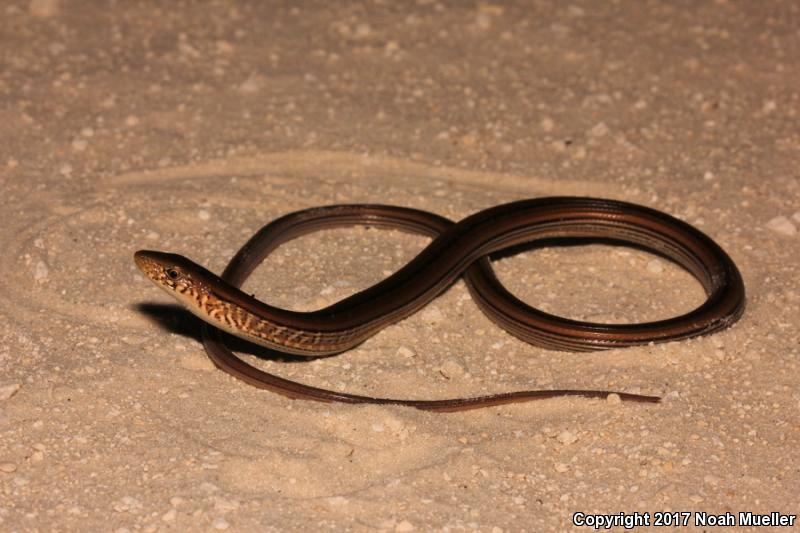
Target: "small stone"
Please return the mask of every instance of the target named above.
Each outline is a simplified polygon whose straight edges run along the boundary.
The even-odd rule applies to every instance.
[[[345,505],[349,503],[349,501],[347,498],[340,496],[335,496],[327,498],[327,500],[328,504],[332,506],[340,506]]]
[[[250,94],[255,93],[261,90],[266,84],[266,80],[262,75],[253,74],[244,81],[239,87],[239,91],[246,94]]]
[[[168,511],[162,515],[161,520],[165,522],[170,522],[174,521],[177,515],[177,510],[173,508]]]
[[[128,115],[130,116],[127,116],[124,122],[126,126],[131,127],[138,125],[140,123],[140,119],[137,117],[133,115]]]
[[[16,471],[17,469],[17,465],[11,462],[0,462],[0,472],[5,473],[12,473]]]
[[[404,520],[400,522],[395,526],[395,531],[398,532],[409,532],[415,530],[415,526],[407,520]]]
[[[664,270],[662,262],[656,259],[653,259],[648,262],[647,267],[647,271],[653,274],[661,274]]]
[[[563,473],[567,472],[569,470],[569,466],[568,465],[564,463],[558,462],[559,463],[555,463],[554,468],[556,472]]]
[[[466,371],[458,362],[452,359],[449,359],[442,364],[440,368],[440,372],[447,378],[459,377],[463,377]]]
[[[709,171],[706,171],[703,176],[703,179],[706,181],[712,181],[714,178],[715,177],[713,173]]]
[[[226,530],[230,527],[230,523],[225,519],[221,517],[215,519],[212,523],[212,527],[215,529],[220,530]]]
[[[604,122],[600,122],[590,129],[589,133],[592,137],[599,138],[604,136],[608,134],[610,130],[608,126]]]
[[[397,350],[397,355],[407,358],[411,358],[416,356],[415,352],[409,348],[405,346],[400,346]]]
[[[555,124],[553,120],[548,117],[544,117],[541,122],[540,125],[543,131],[547,132],[551,132],[554,128]]]
[[[765,227],[770,230],[776,233],[787,236],[793,236],[797,234],[797,228],[786,216],[778,216],[766,223]]]
[[[568,445],[573,443],[577,441],[578,439],[577,435],[569,430],[565,430],[558,434],[557,439],[561,444]]]
[[[47,282],[49,277],[49,270],[46,263],[43,261],[38,261],[35,267],[34,273],[33,277],[36,282],[41,284]]]
[[[229,499],[217,497],[214,503],[214,509],[220,512],[225,513],[237,511],[240,507],[239,501],[233,499]]]
[[[618,393],[617,395],[616,393],[611,393],[613,394],[609,394],[606,398],[606,402],[611,405],[616,405],[621,404],[621,398]]]
[[[420,316],[426,323],[433,324],[437,324],[443,321],[444,317],[441,311],[437,307],[433,306],[427,306],[422,312]]]
[[[206,210],[199,210],[198,213],[198,217],[200,220],[207,221],[211,219],[210,213]]]

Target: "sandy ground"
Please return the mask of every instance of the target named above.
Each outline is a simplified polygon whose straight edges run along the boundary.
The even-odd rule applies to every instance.
[[[0,531],[556,531],[573,529],[572,513],[655,513],[664,511],[797,514],[800,479],[798,228],[800,224],[800,5],[794,0],[762,2],[385,2],[131,2],[8,0],[0,4],[0,174],[2,214],[0,288]],[[558,353],[520,343],[482,317],[460,281],[426,309],[340,356],[307,362],[259,361],[262,367],[303,382],[362,394],[431,399],[535,388],[607,388],[665,396],[660,406],[629,405],[597,400],[559,399],[452,415],[394,407],[332,405],[291,400],[252,388],[213,368],[198,342],[199,323],[140,275],[131,260],[136,248],[154,248],[186,254],[217,272],[257,227],[294,209],[339,202],[380,202],[424,208],[456,219],[499,202],[550,195],[584,195],[624,199],[664,210],[703,229],[728,251],[743,272],[748,292],[748,311],[735,327],[710,337],[592,354]],[[501,277],[523,299],[554,313],[597,321],[643,321],[685,312],[704,300],[700,285],[678,267],[628,248],[595,245],[531,251],[496,261]],[[320,233],[289,243],[258,269],[247,287],[269,303],[299,309],[322,307],[381,279],[419,252],[426,240],[394,232],[353,228]]]

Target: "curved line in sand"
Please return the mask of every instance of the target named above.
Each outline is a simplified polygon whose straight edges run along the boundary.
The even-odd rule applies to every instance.
[[[567,179],[555,180],[530,176],[460,169],[451,167],[438,166],[386,156],[327,151],[287,151],[252,157],[237,157],[191,165],[125,173],[108,179],[104,183],[109,186],[124,186],[150,184],[164,180],[203,179],[238,176],[265,175],[299,175],[343,181],[367,179],[377,175],[385,179],[394,177],[427,181],[433,179],[458,183],[502,188],[532,196],[534,192],[550,195],[599,195],[608,196],[608,185],[586,181]]]

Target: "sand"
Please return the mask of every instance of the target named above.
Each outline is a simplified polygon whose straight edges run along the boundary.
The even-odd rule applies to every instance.
[[[792,0],[764,2],[315,2],[111,2],[5,1],[0,8],[0,206],[0,531],[590,531],[573,525],[574,513],[639,516],[655,522],[661,512],[685,512],[691,526],[705,512],[742,521],[739,512],[798,514],[800,443],[798,236],[800,224],[800,7]],[[422,208],[456,219],[500,202],[552,195],[598,196],[636,202],[671,213],[708,233],[732,255],[745,279],[749,300],[743,319],[725,332],[692,340],[589,354],[554,352],[525,344],[497,328],[479,312],[460,281],[423,311],[383,331],[352,351],[330,358],[300,362],[242,356],[268,370],[309,384],[361,394],[431,399],[535,388],[598,388],[661,395],[660,406],[581,399],[558,399],[462,413],[436,414],[401,407],[357,406],[294,401],[249,386],[212,367],[199,342],[199,323],[138,273],[131,254],[141,248],[177,251],[219,272],[241,244],[265,222],[295,209],[341,202],[378,202]],[[680,268],[640,250],[597,244],[525,252],[495,261],[501,278],[521,298],[548,311],[584,320],[627,322],[660,319],[688,311],[703,301],[701,286]],[[425,247],[426,239],[395,232],[355,228],[322,232],[288,243],[256,271],[246,288],[271,304],[306,310],[322,307],[385,278]]]

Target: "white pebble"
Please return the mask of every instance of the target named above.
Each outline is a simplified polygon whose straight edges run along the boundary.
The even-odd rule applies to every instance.
[[[421,313],[421,318],[427,323],[432,324],[436,324],[441,322],[444,318],[443,314],[437,307],[433,306],[427,306]]]
[[[621,398],[618,393],[617,395],[616,393],[611,393],[613,394],[609,394],[606,398],[606,402],[611,405],[617,405],[621,403]]]
[[[395,531],[398,532],[407,532],[415,530],[415,526],[407,520],[404,520],[400,522],[395,526]]]
[[[577,441],[578,439],[577,435],[569,430],[565,430],[560,433],[557,437],[557,439],[561,444],[568,445],[573,443]]]
[[[647,267],[648,272],[655,274],[661,274],[664,270],[663,264],[658,259],[654,259],[648,262]]]
[[[212,526],[214,529],[221,530],[225,530],[229,528],[230,527],[230,523],[228,521],[221,517],[219,517],[212,522]]]
[[[590,129],[589,133],[592,137],[599,138],[604,136],[608,134],[610,130],[608,126],[604,122],[600,122]]]
[[[541,122],[540,124],[543,131],[547,132],[551,132],[554,128],[555,124],[553,120],[549,117],[545,117]]]
[[[48,280],[49,276],[49,269],[44,261],[38,261],[35,268],[34,275],[34,280],[38,283],[44,283]]]
[[[680,393],[677,391],[671,391],[663,397],[663,401],[667,402],[671,401],[675,401],[680,399]]]
[[[458,377],[463,377],[465,373],[465,369],[456,361],[452,359],[449,359],[442,364],[440,368],[440,372],[447,378]]]
[[[565,473],[569,470],[569,466],[564,463],[559,462],[555,463],[554,468],[557,472],[561,473]]]
[[[409,348],[405,346],[400,346],[397,350],[397,354],[403,357],[407,358],[411,358],[416,356],[415,352]]]
[[[255,74],[253,74],[239,86],[239,91],[243,93],[247,93],[249,94],[257,92],[263,88],[266,83],[266,79],[262,76]]]
[[[198,218],[204,221],[206,221],[210,220],[211,216],[207,210],[202,210],[198,211]]]
[[[17,469],[17,465],[11,462],[3,462],[1,463],[0,464],[0,472],[7,473],[12,473],[16,471]]]
[[[12,383],[10,384],[0,385],[0,401],[9,399],[16,394],[20,387],[19,383]]]
[[[776,233],[787,236],[794,236],[798,232],[796,227],[786,216],[778,216],[766,223],[765,227]]]
[[[168,511],[162,515],[161,520],[165,522],[171,522],[175,520],[177,513],[176,509],[173,508]]]

